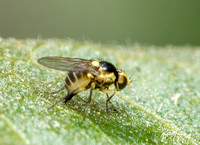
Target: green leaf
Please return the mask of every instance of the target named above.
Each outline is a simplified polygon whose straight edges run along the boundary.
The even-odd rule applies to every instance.
[[[200,49],[188,46],[182,47],[167,46],[163,48],[151,46],[133,45],[124,46],[116,45],[107,45],[95,44],[91,42],[76,42],[72,40],[30,40],[0,39],[0,143],[5,144],[113,144],[200,144]],[[66,73],[46,68],[38,64],[36,60],[45,56],[59,56],[84,58],[89,59],[93,58],[107,60],[111,62],[118,68],[122,68],[134,80],[130,86],[119,92],[114,96],[109,107],[110,118],[106,117],[105,108],[106,95],[96,90],[93,95],[89,113],[86,118],[85,122],[82,121],[85,107],[88,97],[89,91],[82,92],[75,96],[65,105],[61,103],[49,111],[46,109],[67,93],[65,90],[52,96],[50,93],[63,87]]]

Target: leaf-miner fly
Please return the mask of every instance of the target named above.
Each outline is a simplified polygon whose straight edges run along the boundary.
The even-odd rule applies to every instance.
[[[106,104],[106,110],[107,116],[109,116],[108,111],[108,103],[117,91],[119,91],[130,85],[130,81],[127,76],[122,70],[118,69],[116,69],[114,65],[106,61],[87,60],[85,59],[75,58],[61,57],[53,56],[49,56],[47,57],[43,57],[38,60],[38,63],[46,67],[54,69],[63,71],[67,71],[68,73],[65,79],[65,83],[64,87],[59,90],[52,93],[52,94],[57,93],[65,89],[68,91],[67,95],[63,97],[58,101],[50,107],[48,109],[52,108],[57,104],[62,101],[64,101],[64,103],[68,102],[73,96],[80,92],[90,89],[90,93],[88,101],[86,105],[85,111],[84,115],[83,120],[85,120],[91,100],[93,90],[96,89],[100,89],[98,90],[105,93],[107,97]],[[116,86],[113,90],[108,88],[113,84]],[[111,96],[107,95],[109,94],[113,94]]]

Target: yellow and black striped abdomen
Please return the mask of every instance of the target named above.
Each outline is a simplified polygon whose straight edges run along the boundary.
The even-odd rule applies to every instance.
[[[87,77],[87,72],[82,71],[78,71],[76,72],[69,72],[67,75],[65,80],[66,84],[66,88],[69,93],[74,90],[78,88],[79,89],[75,92],[73,93],[76,93],[86,90],[90,87],[89,85],[91,81],[90,78]]]

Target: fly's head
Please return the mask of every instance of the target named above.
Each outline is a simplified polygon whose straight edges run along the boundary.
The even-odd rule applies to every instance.
[[[121,70],[117,70],[118,74],[118,78],[115,83],[116,90],[119,91],[125,88],[125,87],[130,85],[130,81],[127,76],[126,73]]]

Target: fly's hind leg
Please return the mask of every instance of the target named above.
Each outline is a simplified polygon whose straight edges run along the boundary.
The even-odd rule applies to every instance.
[[[64,100],[65,100],[64,103],[66,103],[68,101],[75,95],[74,92],[78,90],[78,88],[74,90],[66,95],[66,96],[62,98],[54,104],[48,108],[48,110],[52,108],[56,105]]]
[[[51,93],[51,94],[55,94],[58,93],[66,88],[66,86],[65,86],[60,89],[56,91],[52,92]]]
[[[64,104],[68,103],[66,102],[72,99],[71,98],[75,95],[77,94],[70,94],[72,95],[68,94],[65,96]],[[66,84],[65,86],[58,90],[57,91],[51,92],[51,94],[55,94],[58,93],[66,88]],[[67,96],[67,97],[66,98],[66,96]]]

